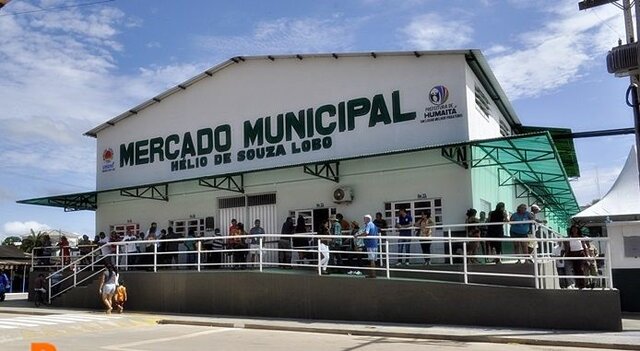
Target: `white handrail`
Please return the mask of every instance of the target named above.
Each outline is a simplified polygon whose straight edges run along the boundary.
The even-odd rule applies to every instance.
[[[567,238],[553,232],[545,226],[531,221],[535,233],[539,233],[539,237],[516,238],[506,237],[453,237],[451,229],[457,227],[477,226],[477,223],[441,226],[435,226],[447,230],[448,236],[438,237],[383,235],[372,238],[363,237],[364,240],[377,240],[379,249],[384,248],[380,254],[380,266],[373,269],[385,271],[386,278],[390,279],[393,272],[431,273],[461,275],[465,284],[470,284],[470,276],[487,276],[525,278],[533,279],[535,288],[548,288],[548,284],[542,284],[542,279],[553,278],[591,279],[604,280],[606,288],[612,288],[611,274],[611,250],[608,238]],[[109,257],[115,257],[117,266],[120,255],[134,255],[138,257],[152,256],[152,264],[139,262],[127,265],[132,268],[152,267],[155,273],[159,267],[194,267],[199,271],[203,268],[225,266],[225,262],[218,263],[202,262],[202,255],[247,252],[251,251],[250,247],[240,248],[223,247],[223,249],[207,250],[202,249],[202,242],[215,240],[223,242],[234,240],[258,239],[259,272],[263,272],[265,266],[275,266],[306,267],[310,264],[295,262],[278,263],[265,261],[266,254],[273,253],[288,252],[292,253],[311,252],[318,256],[311,261],[318,273],[322,275],[320,239],[356,239],[351,235],[315,235],[311,233],[299,234],[261,234],[234,236],[194,237],[183,238],[109,242],[82,256],[48,275],[49,285],[49,298],[53,298],[98,274],[101,270],[80,279],[77,275],[85,270],[93,269],[95,265]],[[443,243],[450,248],[448,253],[402,253],[403,257],[425,259],[448,258],[451,265],[457,259],[462,259],[462,272],[437,270],[433,267],[422,269],[414,267],[408,268],[391,268],[391,258],[398,257],[398,253],[392,251],[398,240],[409,240],[409,244],[426,242],[435,243]],[[541,264],[556,264],[560,259],[568,263],[578,260],[588,260],[595,263],[604,262],[606,274],[595,276],[567,275],[559,276],[554,268],[554,274],[540,273]],[[586,240],[606,243],[606,254],[602,257],[553,257],[549,248],[555,243],[563,243]],[[511,260],[530,259],[533,264],[533,274],[500,273],[494,272],[475,272],[469,262],[473,259],[494,259]],[[487,241],[498,242],[535,242],[537,248],[530,254],[504,254],[498,255],[470,253],[468,245]],[[304,237],[310,240],[311,245],[286,249],[270,247],[265,243],[275,244],[278,238],[299,238]],[[158,251],[158,243],[183,242],[196,241],[196,249],[184,251]],[[197,254],[196,262],[180,263],[179,257],[176,264],[161,263],[158,258],[163,255],[183,255],[186,254]],[[359,251],[333,249],[328,254],[346,254],[354,262],[359,262],[368,253]],[[152,252],[125,253],[121,245],[150,244],[153,248]],[[115,246],[115,254],[103,255],[93,259],[106,245]],[[353,265],[328,265],[332,269],[372,269]],[[51,290],[69,280],[73,278],[73,284],[52,294]],[[52,277],[61,275],[67,270],[73,270],[72,274],[52,283]],[[461,245],[462,253],[453,252],[454,245]],[[233,262],[245,268],[249,266],[249,262]],[[91,263],[83,265],[83,261],[91,256]],[[393,228],[385,232],[394,234],[397,230]],[[404,228],[413,231],[418,227]]]

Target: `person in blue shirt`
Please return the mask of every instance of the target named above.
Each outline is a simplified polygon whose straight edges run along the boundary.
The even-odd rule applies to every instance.
[[[0,295],[2,298],[0,301],[4,300],[5,292],[8,292],[10,288],[9,280],[4,270],[0,270]]]
[[[398,239],[398,260],[396,263],[396,267],[403,263],[408,266],[409,265],[410,257],[408,256],[404,256],[403,253],[410,254],[411,239]],[[409,228],[413,226],[413,220],[410,214],[408,214],[404,208],[399,208],[399,215],[397,219],[396,228]],[[412,229],[399,229],[399,236],[404,237],[412,237]]]
[[[364,244],[367,252],[367,256],[370,263],[371,270],[367,276],[369,278],[376,278],[375,265],[376,260],[378,251],[378,240],[379,232],[377,227],[373,224],[371,215],[368,214],[364,216],[364,228],[362,232],[355,236],[361,236],[368,237],[364,240]]]
[[[520,224],[516,223],[512,223],[510,226],[510,237],[520,239],[527,238],[529,233],[531,230],[531,223],[524,223]],[[530,221],[534,219],[533,215],[527,211],[527,204],[520,204],[517,208],[516,213],[511,214],[510,221],[513,222]],[[528,241],[519,241],[513,243],[514,247],[514,253],[519,256],[521,255],[524,256],[529,254],[528,249]],[[519,258],[518,263],[521,262]]]

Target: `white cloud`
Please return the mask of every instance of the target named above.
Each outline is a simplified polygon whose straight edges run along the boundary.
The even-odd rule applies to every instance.
[[[511,99],[539,96],[554,90],[584,75],[594,58],[602,59],[607,50],[616,44],[617,34],[610,28],[620,28],[622,23],[621,11],[611,5],[597,10],[597,18],[594,13],[576,11],[575,3],[562,3],[554,6],[544,2],[542,11],[545,16],[545,23],[541,23],[539,29],[519,35],[511,50],[491,53],[497,55],[490,59],[490,63],[496,76]],[[605,69],[603,62],[599,69]]]
[[[582,165],[581,170],[581,175],[579,179],[573,180],[570,183],[579,205],[584,205],[591,202],[592,200],[602,198],[609,190],[617,178],[623,167],[608,167],[598,168],[594,165],[586,166]]]
[[[483,50],[483,53],[488,56],[490,56],[504,53],[510,50],[511,49],[507,47],[502,45],[495,45]]]
[[[344,20],[340,14],[327,19],[304,18],[300,19],[282,18],[272,21],[259,22],[251,34],[244,36],[202,36],[195,38],[196,46],[213,51],[220,55],[226,56],[243,55],[296,53],[309,52],[345,51],[351,49],[355,40],[353,28],[359,24],[361,19],[354,19]]]
[[[464,19],[457,20],[443,16],[443,14],[429,13],[418,16],[412,19],[408,25],[402,29],[403,33],[408,36],[407,40],[413,49],[424,50],[459,49],[471,42],[473,30]]]
[[[3,227],[5,235],[13,236],[22,235],[30,233],[30,230],[34,230],[36,232],[49,229],[51,228],[48,225],[39,223],[35,221],[28,221],[24,222],[16,221],[11,222],[6,222]]]
[[[0,112],[0,157],[3,161],[3,167],[25,174],[47,174],[67,172],[75,177],[82,177],[95,172],[95,148],[93,139],[81,137],[82,133],[135,105],[192,76],[204,65],[190,64],[144,67],[131,74],[118,74],[116,57],[125,49],[117,38],[121,28],[139,25],[142,21],[126,17],[122,11],[108,6],[95,6],[34,13],[27,16],[0,16],[0,90],[3,103]],[[19,1],[12,10],[16,12],[35,9],[34,5]],[[39,4],[43,9],[61,2],[48,1]]]

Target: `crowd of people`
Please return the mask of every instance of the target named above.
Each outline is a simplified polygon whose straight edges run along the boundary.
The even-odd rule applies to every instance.
[[[429,211],[423,211],[416,220],[405,208],[400,208],[393,224],[389,225],[381,213],[363,216],[362,225],[356,221],[348,221],[339,213],[322,222],[314,233],[301,214],[295,219],[287,216],[280,233],[286,235],[267,242],[277,243],[279,267],[290,269],[297,265],[312,262],[319,263],[322,273],[343,272],[349,274],[362,275],[361,270],[352,267],[370,267],[368,276],[375,277],[375,265],[383,262],[379,255],[386,249],[376,237],[388,234],[401,237],[393,244],[398,248],[390,250],[389,257],[395,260],[395,266],[408,266],[412,263],[429,265],[431,261],[431,240],[420,240],[433,236],[435,224]],[[147,231],[136,233],[130,230],[120,237],[114,230],[108,236],[102,231],[91,241],[85,234],[76,247],[81,257],[80,264],[89,264],[96,259],[88,254],[99,246],[106,261],[114,263],[111,258],[117,251],[120,269],[150,268],[154,263],[154,252],[158,254],[155,263],[162,267],[174,267],[180,264],[192,268],[197,261],[196,241],[177,239],[211,236],[210,240],[202,241],[200,263],[213,269],[228,265],[235,269],[244,269],[256,267],[260,256],[260,238],[252,235],[266,234],[260,219],[255,219],[252,227],[247,230],[244,225],[233,218],[227,232],[228,239],[215,239],[222,235],[219,229],[204,233],[196,233],[191,229],[185,236],[175,232],[173,228],[159,229],[156,222],[152,223]],[[466,253],[469,264],[503,263],[503,242],[495,239],[506,237],[504,228],[509,228],[509,237],[518,239],[535,238],[533,222],[547,223],[539,217],[540,209],[537,205],[520,204],[511,215],[505,209],[505,204],[501,202],[487,215],[472,208],[466,211],[465,232],[467,237],[481,239],[467,242]],[[564,242],[555,256],[573,257],[566,266],[563,260],[557,260],[559,275],[582,275],[597,274],[597,265],[591,264],[596,260],[579,260],[575,257],[597,257],[597,250],[586,241]],[[513,253],[519,263],[530,261],[537,246],[536,240],[513,241]],[[63,236],[57,246],[61,253],[63,263],[68,264],[72,248]],[[562,287],[585,287],[593,284],[584,279],[562,280]],[[40,264],[47,265],[51,248],[57,248],[50,245],[39,249]],[[411,254],[411,247],[417,240],[422,253]],[[453,253],[457,255],[463,254],[460,243],[453,246]],[[581,233],[574,225],[569,233],[572,238]],[[186,252],[181,254],[179,245],[184,245]],[[309,235],[321,235],[315,239]],[[352,268],[340,270],[341,266]],[[125,242],[119,246],[115,242]],[[334,269],[328,270],[330,264]]]

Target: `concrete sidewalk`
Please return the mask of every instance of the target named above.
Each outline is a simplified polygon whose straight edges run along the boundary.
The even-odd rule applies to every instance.
[[[640,315],[626,315],[623,319],[623,332],[604,332],[497,328],[486,328],[466,326],[417,325],[365,323],[338,321],[289,320],[281,319],[253,318],[244,318],[225,316],[178,315],[150,313],[128,312],[125,316],[147,320],[151,319],[160,324],[173,324],[254,329],[336,334],[342,334],[440,340],[446,340],[464,342],[509,343],[533,345],[632,350],[640,350]],[[43,315],[43,314],[76,313],[82,310],[62,309],[49,307],[43,308],[35,308],[32,303],[25,300],[17,300],[0,303],[0,313],[13,313]]]

